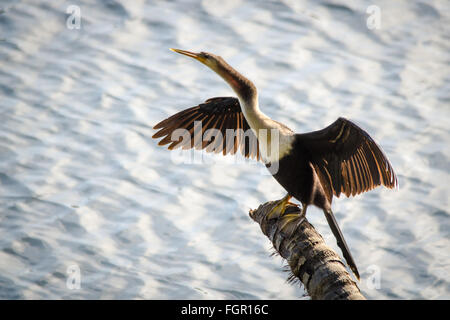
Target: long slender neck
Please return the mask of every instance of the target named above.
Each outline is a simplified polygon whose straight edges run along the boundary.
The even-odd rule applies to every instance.
[[[237,95],[239,99],[243,113],[250,126],[254,131],[258,131],[260,129],[267,129],[264,120],[269,119],[259,108],[257,90],[253,83],[233,68],[222,59],[220,60],[213,70],[223,78],[227,82]]]
[[[221,59],[212,69],[217,73],[228,83],[238,96],[243,114],[250,127],[258,139],[259,147],[263,160],[267,163],[275,162],[291,151],[293,133],[289,128],[271,119],[266,115],[260,111],[258,101],[258,94],[256,88],[252,82],[234,69]],[[275,129],[277,133],[272,140],[272,129]]]

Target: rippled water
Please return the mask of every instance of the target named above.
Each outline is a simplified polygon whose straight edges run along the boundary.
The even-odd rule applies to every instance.
[[[450,298],[449,216],[450,122],[450,6],[448,1],[341,1],[217,1],[1,1],[0,25],[0,299],[44,298],[199,299],[303,299],[304,291],[300,286],[287,284],[282,259],[270,256],[270,244],[247,214],[249,209],[284,195],[283,189],[269,176],[262,173],[261,164],[236,164],[231,157],[209,156],[207,163],[179,164],[171,153],[151,140],[153,125],[170,114],[216,96],[231,95],[231,90],[215,74],[197,62],[168,51],[169,47],[217,53],[255,82],[259,90],[262,111],[299,132],[321,129],[341,115],[357,121],[384,147],[399,177],[400,188],[397,192],[380,188],[355,198],[334,201],[334,210],[362,274],[361,289],[368,298]],[[311,207],[308,212],[309,219],[340,254],[321,211]],[[375,4],[379,10],[379,28],[370,30],[373,12],[366,14],[368,6]],[[77,23],[75,3],[82,14],[80,29],[75,28]]]

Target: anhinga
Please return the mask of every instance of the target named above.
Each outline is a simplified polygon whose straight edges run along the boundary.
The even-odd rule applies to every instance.
[[[372,189],[380,185],[392,188],[397,187],[397,178],[390,163],[380,148],[369,134],[352,122],[344,118],[340,118],[324,129],[307,133],[297,134],[284,125],[271,119],[259,109],[257,90],[253,83],[230,66],[221,57],[205,52],[196,53],[177,49],[170,49],[176,52],[198,60],[214,71],[228,83],[238,97],[222,97],[212,98],[199,105],[180,112],[156,124],[153,129],[160,129],[152,138],[163,138],[158,145],[170,144],[167,148],[171,150],[177,147],[203,149],[210,151],[234,154],[240,148],[244,156],[263,161],[277,181],[289,192],[279,203],[274,213],[281,214],[292,196],[302,203],[302,215],[306,214],[306,207],[312,204],[322,209],[330,227],[345,258],[355,276],[359,279],[358,270],[331,209],[333,195],[337,197],[342,193],[349,197]],[[172,134],[178,129],[185,129],[189,139],[188,143]],[[209,129],[217,129],[221,135],[208,135]],[[239,133],[230,137],[226,134],[231,129]],[[276,170],[270,170],[275,164]],[[257,142],[251,146],[252,140]]]

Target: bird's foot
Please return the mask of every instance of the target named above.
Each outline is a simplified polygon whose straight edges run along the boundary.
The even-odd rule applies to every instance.
[[[268,220],[281,217],[284,215],[287,206],[290,202],[289,200],[293,197],[288,194],[286,196],[281,199],[276,201],[276,204],[270,211],[266,216]]]
[[[302,208],[300,212],[291,213],[285,214],[282,218],[280,229],[281,230],[286,233],[290,237],[291,237],[294,231],[298,229],[298,228],[303,222],[306,218],[306,205],[302,203]]]

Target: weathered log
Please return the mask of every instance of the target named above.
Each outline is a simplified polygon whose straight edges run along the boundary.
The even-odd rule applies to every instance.
[[[322,237],[306,219],[300,216],[300,208],[293,204],[289,204],[283,216],[268,219],[268,214],[279,201],[270,201],[249,212],[250,218],[259,223],[262,231],[271,241],[275,249],[288,263],[292,273],[290,281],[297,279],[302,282],[312,300],[360,300],[366,299],[361,293],[355,281],[351,278],[338,254],[326,245]]]

